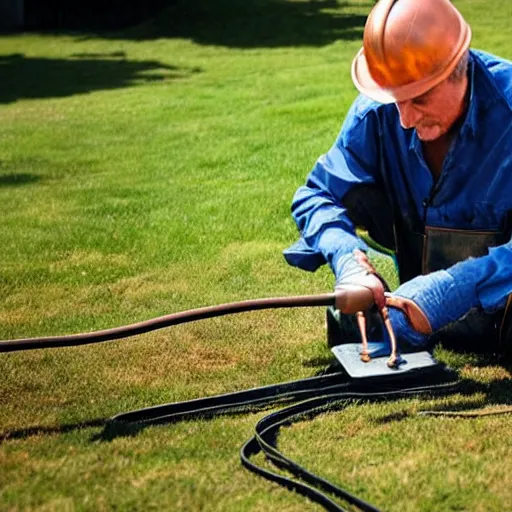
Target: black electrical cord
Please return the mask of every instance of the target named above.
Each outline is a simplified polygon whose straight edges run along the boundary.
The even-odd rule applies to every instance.
[[[446,393],[454,389],[453,373],[448,371],[443,365],[437,365],[432,368],[363,379],[352,379],[344,372],[337,372],[332,374],[205,398],[141,409],[117,415],[106,423],[104,435],[108,436],[127,425],[142,425],[166,423],[196,418],[204,418],[251,409],[260,409],[271,404],[301,402],[266,416],[257,423],[255,435],[241,448],[241,463],[248,469],[266,478],[306,496],[323,506],[326,510],[339,511],[345,510],[325,493],[340,498],[366,512],[374,512],[378,509],[347,491],[310,472],[281,453],[276,447],[276,438],[280,428],[307,417],[311,418],[321,413],[327,406],[341,409],[348,400],[360,399],[371,401],[391,399],[418,394],[441,392]],[[345,309],[348,298],[354,306],[353,296],[339,292],[326,294],[251,300],[196,309],[168,315],[151,320],[117,328],[73,335],[22,339],[0,341],[0,352],[7,352],[55,347],[74,346],[120,339],[178,324],[229,314],[262,309],[335,305],[341,311],[350,312]],[[261,452],[276,465],[289,471],[302,481],[277,474],[255,464],[250,458]],[[360,310],[367,298],[363,293],[355,311]],[[440,383],[447,379],[453,381],[448,385]],[[405,388],[411,382],[415,383],[415,387]]]
[[[342,409],[349,401],[362,400],[370,402],[387,400],[419,395],[453,392],[459,388],[455,373],[440,364],[437,366],[399,374],[361,379],[352,379],[344,372],[336,372],[332,374],[182,402],[167,404],[131,411],[114,416],[105,427],[104,437],[111,438],[117,430],[121,432],[129,425],[147,425],[173,423],[184,420],[203,419],[229,413],[258,409],[274,404],[300,402],[265,416],[257,424],[254,436],[243,445],[240,454],[242,465],[256,474],[307,497],[330,511],[343,512],[344,508],[333,500],[331,496],[341,499],[365,512],[377,512],[377,508],[347,491],[312,473],[277,450],[276,441],[279,428],[304,419],[310,419],[325,411]],[[290,471],[295,479],[276,473],[254,463],[252,458],[261,452],[278,467]]]
[[[457,388],[457,382],[445,384],[434,384],[418,387],[392,391],[379,392],[363,391],[359,392],[349,391],[321,396],[280,410],[265,417],[258,422],[255,429],[255,434],[242,448],[240,454],[242,464],[249,470],[267,479],[305,496],[323,506],[326,510],[338,512],[347,512],[344,508],[329,497],[329,494],[341,499],[360,510],[366,512],[379,512],[379,509],[344,489],[309,471],[286,456],[278,450],[276,442],[280,428],[305,419],[311,419],[327,410],[334,411],[342,409],[354,400],[370,402],[381,401],[428,394],[455,392]],[[273,472],[252,462],[251,458],[261,452],[278,467],[288,471],[297,478],[295,480]]]
[[[145,408],[119,414],[111,418],[105,427],[103,437],[112,438],[118,431],[122,433],[126,427],[173,423],[185,420],[204,419],[224,414],[257,410],[272,404],[300,403],[266,416],[257,423],[255,435],[242,446],[240,454],[242,465],[252,472],[305,496],[331,511],[345,511],[326,492],[344,500],[364,511],[378,512],[377,508],[343,489],[308,471],[279,452],[275,444],[278,430],[283,426],[320,413],[328,406],[334,407],[353,399],[380,400],[390,399],[399,396],[407,396],[407,390],[397,391],[413,379],[416,383],[420,380],[430,383],[421,390],[425,392],[438,389],[437,381],[455,376],[440,364],[433,373],[431,369],[393,376],[368,378],[361,381],[352,379],[344,372],[340,372],[225,394]],[[279,468],[286,469],[306,483],[275,473],[255,464],[251,458],[261,452]],[[419,391],[415,386],[409,394]]]

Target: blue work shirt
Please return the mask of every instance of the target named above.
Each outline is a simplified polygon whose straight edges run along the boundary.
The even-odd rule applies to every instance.
[[[366,244],[359,238],[343,204],[345,194],[359,184],[373,184],[387,189],[391,183],[393,207],[405,218],[421,218],[423,225],[472,230],[502,230],[508,212],[512,211],[512,63],[485,52],[470,50],[468,69],[469,95],[468,109],[463,123],[445,158],[439,179],[435,183],[423,156],[422,145],[415,129],[401,128],[398,109],[395,104],[380,104],[363,96],[357,98],[350,109],[335,143],[327,153],[319,158],[308,177],[305,185],[297,190],[292,203],[292,213],[301,234],[300,241],[284,252],[287,262],[311,272],[327,261],[334,269],[337,258],[358,248],[367,250]],[[512,241],[490,250],[487,256],[467,260],[468,279],[475,279],[475,293],[480,305],[487,310],[501,307],[512,290]]]

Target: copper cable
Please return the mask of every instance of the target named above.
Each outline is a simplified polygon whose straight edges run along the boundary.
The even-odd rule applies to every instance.
[[[366,325],[367,325],[365,312],[360,311],[356,313],[356,317],[359,330],[362,342],[362,348],[360,354],[360,358],[362,362],[366,363],[370,361],[371,359],[368,348],[368,342],[366,329]]]
[[[255,299],[206,307],[170,314],[146,321],[119,327],[86,333],[58,336],[17,339],[0,341],[0,352],[7,352],[47,348],[75,346],[110,341],[124,338],[179,324],[225,315],[255,310],[298,307],[323,306],[335,305],[344,296],[343,292],[311,295]]]
[[[373,296],[371,290],[363,287],[338,289],[333,293],[256,299],[223,304],[184,311],[129,325],[92,332],[68,335],[4,340],[0,340],[0,353],[27,350],[75,346],[111,341],[141,334],[166,327],[199,320],[231,314],[256,310],[301,307],[324,306],[334,306],[344,314],[356,314],[363,342],[363,350],[369,358],[365,314],[361,312],[369,309],[373,303]],[[391,341],[391,355],[390,362],[397,360],[397,344],[388,314],[388,310],[386,306],[380,311]],[[400,308],[401,302],[387,299],[389,306]]]

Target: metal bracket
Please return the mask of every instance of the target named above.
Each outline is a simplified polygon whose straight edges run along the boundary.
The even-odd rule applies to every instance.
[[[362,346],[358,343],[354,343],[339,345],[331,348],[332,352],[349,376],[353,378],[365,378],[385,376],[395,376],[414,371],[423,371],[429,369],[438,371],[441,365],[429,352],[425,351],[402,354],[401,359],[397,367],[391,369],[387,364],[389,353],[389,345],[377,342],[369,342],[368,346],[371,356],[371,360],[366,363],[361,362],[360,354]]]

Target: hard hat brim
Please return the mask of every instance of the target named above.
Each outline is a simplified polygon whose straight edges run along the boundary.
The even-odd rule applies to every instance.
[[[364,52],[364,48],[361,48],[353,60],[351,71],[352,79],[357,89],[364,95],[380,103],[386,104],[405,101],[420,96],[440,83],[450,75],[465,52],[469,47],[471,39],[471,30],[468,24],[463,22],[464,29],[459,40],[460,43],[447,66],[443,68],[440,72],[425,79],[397,87],[393,88],[383,88],[372,78]]]

